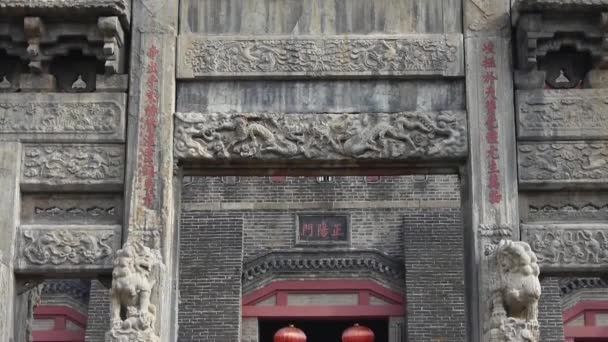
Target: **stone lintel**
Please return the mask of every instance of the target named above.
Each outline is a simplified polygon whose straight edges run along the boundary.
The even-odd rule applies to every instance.
[[[58,190],[65,191],[81,191],[88,190],[111,191],[121,190],[124,182],[125,150],[123,145],[96,145],[74,144],[26,144],[23,148],[23,153],[21,179],[21,189],[28,191]]]
[[[542,272],[564,272],[571,273],[575,272],[584,273],[603,271],[608,270],[608,234],[608,224],[590,223],[574,223],[572,224],[522,224],[521,227],[523,240],[529,243],[532,249],[536,253]]]
[[[349,114],[303,114],[257,113],[228,114],[212,113],[175,113],[175,156],[183,160],[195,160],[220,163],[231,161],[341,161],[390,160],[394,161],[417,160],[457,160],[465,158],[467,153],[466,113],[458,111],[416,112]]]
[[[521,188],[530,189],[561,189],[570,188],[585,189],[608,188],[608,143],[601,141],[570,141],[549,143],[539,142],[520,142],[517,146],[518,153],[517,157],[519,172],[519,183]]]
[[[384,77],[407,78],[432,77],[464,77],[464,54],[462,34],[411,34],[407,35],[357,35],[320,37],[316,36],[222,36],[214,37],[199,35],[178,35],[178,50],[177,79],[210,78],[322,78],[371,78]]]
[[[17,250],[15,264],[16,272],[32,274],[32,273],[45,274],[90,272],[95,273],[104,273],[111,272],[114,254],[121,246],[122,229],[121,225],[31,225],[19,227],[16,242]]]
[[[580,89],[540,90],[520,90],[516,92],[516,109],[518,124],[518,138],[528,140],[570,140],[593,139],[608,139],[608,89]]]
[[[15,140],[27,142],[125,142],[126,105],[127,97],[125,93],[86,93],[76,94],[30,93],[5,93],[0,95],[0,140]]]

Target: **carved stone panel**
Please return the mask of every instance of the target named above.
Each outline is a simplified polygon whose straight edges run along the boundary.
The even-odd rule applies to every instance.
[[[97,188],[105,191],[122,189],[125,161],[124,145],[91,145],[69,144],[64,145],[58,144],[38,145],[26,144],[23,148],[23,153],[21,183],[23,189],[28,190],[47,189],[51,187],[56,190],[58,186],[63,190],[80,190]]]
[[[20,16],[29,15],[60,16],[70,16],[75,17],[79,15],[96,16],[106,16],[115,15],[120,17],[125,27],[128,27],[129,15],[129,5],[130,1],[126,0],[46,0],[42,1],[22,0],[0,0],[0,16]]]
[[[111,270],[115,251],[120,248],[121,236],[121,225],[104,225],[84,226],[78,225],[50,226],[32,225],[30,226],[20,226],[18,233],[16,267],[18,271],[31,273],[58,272],[105,271]]]
[[[559,139],[608,138],[608,89],[574,89],[572,90],[545,90],[517,91],[516,100],[516,108],[518,119],[518,138],[548,140]]]
[[[570,224],[522,225],[522,238],[528,242],[537,256],[543,271],[582,272],[593,270],[608,270],[608,224],[588,224]]]
[[[584,142],[562,142],[558,143],[518,143],[518,163],[520,188],[556,188],[589,186],[596,187],[606,187],[608,183],[608,144],[603,142],[592,143]]]
[[[106,224],[122,224],[122,196],[118,194],[91,193],[81,194],[67,193],[69,194],[22,194],[21,219],[21,224]]]
[[[272,37],[214,37],[191,35],[180,35],[178,41],[178,54],[177,77],[183,79],[217,77],[346,77],[350,78],[386,76],[402,77],[413,76],[463,76],[463,39],[461,34],[418,34],[414,35],[384,36],[330,36],[323,38],[301,36],[295,37],[282,36]]]
[[[260,160],[266,161],[277,160],[310,160],[314,161],[333,160],[428,160],[461,159],[467,155],[466,116],[464,112],[449,112],[414,112],[363,114],[284,114],[270,113],[224,114],[176,113],[174,153],[178,158],[196,160],[235,161]]]
[[[125,142],[126,94],[116,93],[72,94],[37,94],[33,93],[25,94],[20,93],[10,94],[0,94],[0,140],[7,139],[26,141],[57,141],[84,142],[88,141],[111,142]]]
[[[558,192],[537,192],[520,194],[520,220],[525,223],[540,222],[589,222],[608,221],[608,193],[604,192],[591,191],[587,192]]]

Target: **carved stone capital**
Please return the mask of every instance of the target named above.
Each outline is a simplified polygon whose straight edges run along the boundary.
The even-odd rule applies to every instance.
[[[418,34],[414,35],[384,36],[332,36],[323,38],[302,36],[260,37],[218,37],[187,35],[180,35],[178,39],[178,54],[177,77],[182,79],[218,77],[226,78],[259,77],[345,77],[352,78],[386,76],[392,77],[425,76],[463,76],[463,39],[461,34]]]
[[[185,160],[213,161],[217,162],[234,161],[269,161],[289,160],[293,161],[356,160],[452,160],[464,158],[467,152],[466,116],[464,112],[447,112],[416,112],[361,114],[290,114],[268,113],[221,114],[215,113],[177,113],[175,117],[174,153],[176,157]]]

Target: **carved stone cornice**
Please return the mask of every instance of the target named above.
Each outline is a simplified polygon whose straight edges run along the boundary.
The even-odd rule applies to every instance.
[[[580,224],[521,224],[522,239],[528,242],[537,256],[543,272],[577,272],[604,271],[608,269],[608,224]]]
[[[257,113],[229,114],[175,113],[174,155],[183,160],[198,160],[222,162],[229,161],[262,161],[283,160],[298,161],[355,160],[452,160],[465,158],[467,154],[466,114],[462,112],[416,112],[357,114],[301,114]]]
[[[276,278],[305,277],[312,275],[319,277],[344,277],[351,273],[357,274],[357,277],[367,275],[384,283],[391,284],[397,288],[402,288],[405,284],[405,267],[403,263],[395,260],[377,251],[354,250],[312,249],[308,250],[275,251],[254,258],[244,262],[242,275],[243,287],[245,291],[256,288]]]
[[[54,226],[45,226],[33,225],[31,226],[22,226],[18,229],[17,252],[15,265],[18,271],[30,273],[95,271],[104,272],[111,270],[115,251],[120,247],[121,237],[121,225],[100,225],[82,226],[78,225]]]
[[[608,185],[608,143],[601,141],[595,142],[574,141],[570,142],[540,143],[518,143],[518,172],[520,188],[555,188],[582,187],[603,188]]]
[[[215,37],[191,35],[179,35],[178,40],[178,54],[177,77],[181,79],[220,77],[226,78],[281,77],[317,78],[322,77],[342,77],[353,78],[387,76],[392,77],[439,76],[464,76],[463,51],[463,39],[461,34],[416,34],[414,35],[384,36],[380,35],[366,36],[327,36],[322,38],[306,36],[250,37]]]
[[[596,288],[603,289],[608,288],[608,283],[604,280],[600,278],[570,278],[560,283],[560,295],[563,296],[567,295],[580,289],[592,289]]]
[[[0,94],[0,140],[6,139],[33,142],[37,141],[104,142],[125,142],[126,94],[116,93],[72,94],[47,94],[43,97],[37,94],[29,93]]]
[[[608,138],[608,89],[577,89],[543,90],[520,90],[516,92],[516,110],[518,122],[518,138],[540,140],[574,140]]]
[[[88,299],[90,292],[90,281],[80,280],[66,279],[56,280],[50,279],[44,281],[42,289],[42,294],[66,294],[71,296],[77,299]]]
[[[599,10],[608,10],[608,0],[516,0],[513,7],[519,11],[559,11],[586,10],[590,11]]]

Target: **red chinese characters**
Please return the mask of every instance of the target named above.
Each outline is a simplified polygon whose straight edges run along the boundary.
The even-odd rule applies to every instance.
[[[492,41],[487,41],[482,48],[483,52],[482,65],[482,80],[484,87],[483,96],[486,119],[485,123],[486,131],[485,138],[487,145],[487,160],[488,176],[489,202],[494,205],[499,204],[502,200],[500,174],[500,170],[498,162],[499,156],[498,148],[499,140],[499,135],[497,115],[497,101],[495,84],[497,80],[496,71],[496,57],[495,46]]]
[[[302,241],[315,241],[319,242],[328,241],[347,241],[348,237],[347,233],[348,225],[347,217],[343,215],[303,215],[298,219],[300,220],[299,239]]]

